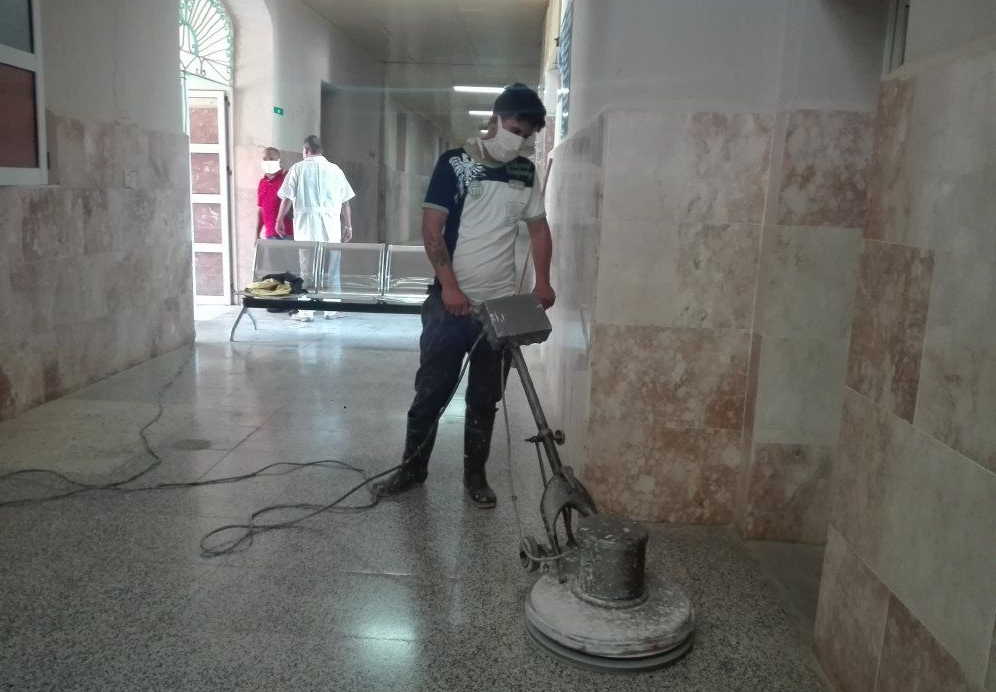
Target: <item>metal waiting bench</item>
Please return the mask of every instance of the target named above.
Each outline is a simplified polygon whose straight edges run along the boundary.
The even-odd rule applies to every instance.
[[[281,297],[258,297],[243,293],[242,308],[230,332],[230,341],[234,341],[235,332],[243,316],[248,315],[255,330],[258,326],[250,308],[276,308],[317,311],[340,311],[374,313],[419,314],[434,276],[433,269],[421,245],[407,245],[350,243],[346,244],[268,239],[259,239],[256,245],[253,267],[253,282],[271,274],[292,273],[303,278],[306,293]]]

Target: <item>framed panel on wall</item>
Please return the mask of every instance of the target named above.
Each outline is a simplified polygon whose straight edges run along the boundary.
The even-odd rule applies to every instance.
[[[48,183],[47,149],[45,138],[45,117],[39,0],[0,0],[0,102],[3,106],[3,125],[0,129],[0,185],[43,185]]]

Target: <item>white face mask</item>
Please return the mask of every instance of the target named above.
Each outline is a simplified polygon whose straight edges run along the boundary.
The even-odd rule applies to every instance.
[[[511,161],[520,155],[520,150],[523,146],[525,139],[505,129],[501,124],[499,119],[496,135],[493,138],[482,140],[482,144],[489,155],[497,161],[502,163],[506,163]]]
[[[521,148],[520,147],[519,155],[529,159],[536,154],[536,133],[525,139]]]
[[[269,160],[263,160],[261,163],[261,167],[264,173],[268,175],[273,175],[277,173],[281,170],[281,166],[279,161]]]

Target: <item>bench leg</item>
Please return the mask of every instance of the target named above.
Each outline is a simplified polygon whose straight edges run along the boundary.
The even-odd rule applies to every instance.
[[[248,311],[247,307],[243,306],[233,325],[231,329],[229,341],[233,343],[235,332],[242,318]],[[255,320],[250,313],[250,318],[255,326]]]
[[[247,310],[249,309],[247,307],[246,309],[246,313],[250,320],[253,326],[254,330],[258,331],[258,327],[257,322],[253,314]]]

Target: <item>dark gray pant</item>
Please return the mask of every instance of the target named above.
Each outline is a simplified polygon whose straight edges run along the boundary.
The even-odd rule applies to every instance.
[[[423,305],[421,315],[423,329],[420,341],[420,365],[415,380],[415,397],[408,413],[407,430],[404,456],[412,473],[424,477],[435,440],[438,418],[458,380],[464,356],[470,351],[481,332],[481,325],[475,318],[454,316],[446,311],[439,292],[433,290]],[[496,412],[508,371],[508,365],[503,366],[501,354],[493,349],[483,337],[470,355],[469,378],[466,394],[464,465],[466,474],[481,474],[488,457]]]

